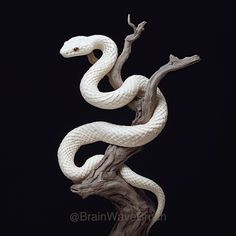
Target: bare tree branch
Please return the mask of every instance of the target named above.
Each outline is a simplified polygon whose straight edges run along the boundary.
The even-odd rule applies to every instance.
[[[128,17],[128,23],[133,29],[133,33],[127,36],[126,36],[122,53],[121,53],[116,62],[112,70],[110,71],[109,76],[109,81],[113,88],[116,89],[120,87],[123,83],[122,77],[121,75],[122,67],[129,57],[131,52],[133,42],[134,42],[139,38],[141,34],[144,30],[144,26],[146,25],[146,22],[144,21],[140,23],[137,27],[132,23],[130,21],[130,14]]]
[[[144,26],[145,26],[147,22],[145,21],[139,23],[137,27],[132,23],[130,19],[130,15],[128,15],[128,25],[129,25],[133,28],[133,33],[129,35],[126,36],[122,52],[118,58],[115,64],[112,69],[107,75],[109,77],[109,81],[112,87],[115,89],[119,88],[123,83],[121,72],[124,64],[127,60],[131,54],[132,44],[139,38],[141,34],[144,30]],[[91,64],[93,64],[98,60],[94,54],[93,52],[88,55],[88,59]],[[136,100],[135,100],[129,104],[128,105],[131,109],[136,111],[138,105]]]
[[[82,183],[74,183],[70,190],[84,198],[95,194],[110,200],[114,205],[118,213],[122,218],[124,220],[118,220],[114,226],[109,236],[123,236],[127,235],[132,236],[147,236],[147,229],[155,209],[154,205],[142,190],[134,188],[123,180],[119,173],[121,167],[131,156],[141,151],[143,147],[135,147],[131,148],[109,145],[102,160],[86,178]],[[170,54],[169,62],[161,67],[151,77],[148,83],[146,91],[143,98],[139,98],[135,103],[130,103],[130,107],[136,110],[136,117],[132,123],[132,125],[142,124],[146,122],[150,119],[157,104],[158,103],[156,95],[157,86],[163,77],[168,73],[188,66],[199,61],[200,57],[196,55],[180,59]],[[126,37],[123,50],[112,70],[109,74],[110,82],[115,89],[120,87],[123,83],[121,75],[121,71],[124,64],[127,60],[131,52],[132,43],[140,36],[144,29],[145,20],[136,27],[131,21],[128,15],[128,24],[132,27],[134,32]],[[97,59],[93,53],[88,56],[90,63],[95,63]],[[141,221],[126,216],[135,216],[145,220]]]
[[[172,55],[172,53],[169,57],[169,62],[161,67],[152,75],[148,83],[144,98],[140,102],[139,100],[139,104],[141,104],[142,108],[139,108],[142,110],[143,118],[141,122],[142,123],[146,123],[151,117],[156,106],[158,101],[157,102],[156,91],[158,86],[162,78],[163,78],[170,72],[178,70],[189,66],[200,61],[200,57],[197,55],[192,56],[183,58],[184,59],[179,59],[179,58]]]

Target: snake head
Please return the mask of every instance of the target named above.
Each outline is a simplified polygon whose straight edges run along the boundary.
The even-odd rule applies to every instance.
[[[68,58],[73,57],[86,55],[92,52],[93,48],[93,46],[91,42],[90,37],[82,36],[76,36],[78,37],[74,37],[65,42],[61,49],[60,48],[60,53],[63,57]]]

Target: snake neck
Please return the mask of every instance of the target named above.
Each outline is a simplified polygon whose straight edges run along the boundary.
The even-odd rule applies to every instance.
[[[101,35],[92,35],[94,36],[90,36],[90,38],[93,50],[97,49],[102,51],[102,55],[96,63],[90,67],[90,68],[84,75],[81,81],[80,86],[80,90],[82,95],[87,102],[89,103],[88,98],[92,94],[99,94],[99,91],[97,87],[99,83],[110,70],[111,70],[115,63],[117,58],[118,52],[117,47],[113,40],[105,36]],[[89,92],[88,90],[89,87]]]

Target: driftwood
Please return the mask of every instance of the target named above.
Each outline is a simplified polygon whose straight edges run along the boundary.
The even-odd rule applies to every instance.
[[[82,183],[75,183],[71,187],[71,191],[78,194],[83,198],[85,198],[91,195],[98,195],[110,200],[114,205],[117,211],[119,218],[115,224],[109,236],[123,236],[127,235],[132,236],[146,236],[148,226],[156,209],[156,207],[143,191],[135,188],[125,182],[119,173],[121,166],[133,155],[142,150],[142,147],[135,147],[131,148],[121,147],[113,145],[109,145],[102,160],[86,178]],[[188,66],[199,61],[201,59],[196,55],[180,59],[172,55],[170,55],[168,63],[164,65],[157,71],[153,74],[149,80],[146,92],[142,98],[136,97],[128,106],[137,113],[132,125],[135,125],[145,123],[150,119],[157,104],[156,93],[157,86],[162,78],[169,72],[177,70]],[[127,60],[131,52],[132,45],[139,37],[143,31],[146,23],[145,21],[141,22],[137,27],[130,21],[130,16],[128,16],[128,24],[132,27],[134,32],[125,38],[124,47],[113,68],[108,75],[110,83],[114,89],[119,88],[123,82],[121,75],[121,71],[124,64]],[[88,58],[91,63],[93,63],[97,60],[93,53]]]

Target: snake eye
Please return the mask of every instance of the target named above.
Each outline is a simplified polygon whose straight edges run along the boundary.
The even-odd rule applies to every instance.
[[[72,50],[75,52],[79,50],[79,49],[80,48],[76,47]]]

